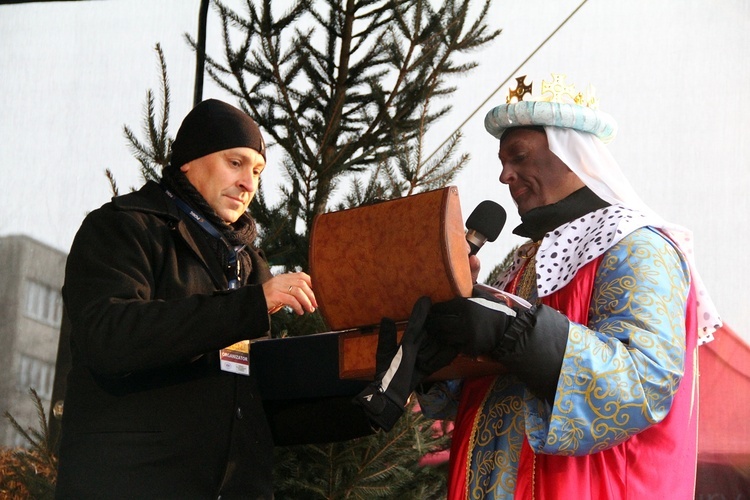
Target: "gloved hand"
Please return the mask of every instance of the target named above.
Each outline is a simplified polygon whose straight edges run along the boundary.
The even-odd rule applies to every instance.
[[[424,323],[431,306],[430,297],[422,297],[414,305],[405,331],[400,344],[397,343],[397,331],[395,322],[388,318],[382,318],[376,355],[376,377],[372,383],[353,399],[354,403],[362,407],[372,423],[386,431],[390,430],[403,413],[409,397],[416,387],[424,378],[450,363],[458,353],[455,348],[438,343],[426,334]]]
[[[433,305],[425,325],[429,336],[455,346],[463,353],[473,356],[488,355],[501,363],[527,385],[532,393],[552,403],[555,396],[557,383],[567,342],[569,319],[549,306],[540,305],[525,309],[510,308],[503,302],[491,295],[475,293],[475,297],[454,299]]]
[[[474,357],[481,355],[494,354],[499,347],[505,333],[517,315],[517,311],[509,306],[504,302],[487,293],[474,293],[475,297],[467,298],[459,297],[451,300],[433,305],[426,320],[426,328],[430,337],[442,343],[454,346],[462,353]]]

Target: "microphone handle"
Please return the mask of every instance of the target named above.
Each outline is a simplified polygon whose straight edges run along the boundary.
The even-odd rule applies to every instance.
[[[469,229],[466,234],[466,239],[471,249],[469,255],[475,255],[487,240],[485,236],[473,229]]]

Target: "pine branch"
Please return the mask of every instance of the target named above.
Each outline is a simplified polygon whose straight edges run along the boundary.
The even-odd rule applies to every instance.
[[[143,133],[148,139],[147,143],[142,142],[127,124],[122,128],[132,153],[141,166],[141,174],[144,181],[153,180],[159,180],[161,176],[161,169],[167,166],[169,162],[171,147],[171,140],[168,134],[170,103],[171,96],[165,58],[161,47],[158,43],[155,47],[158,56],[160,71],[160,97],[161,107],[159,111],[161,116],[157,118],[154,94],[149,88],[146,94],[146,101],[142,129]],[[116,184],[111,172],[107,174],[110,179],[110,185],[116,190]]]
[[[424,453],[445,450],[449,445],[449,436],[442,434],[436,435],[432,428],[434,422],[425,418],[410,405],[404,415],[390,432],[379,432],[375,435],[346,442],[277,449],[275,478],[276,496],[283,498],[307,499],[380,498],[444,498],[446,481],[444,471],[417,465]]]
[[[49,433],[49,425],[43,403],[35,390],[32,387],[29,391],[34,402],[38,419],[38,429],[24,429],[10,413],[6,411],[5,416],[12,426],[24,439],[29,445],[29,449],[3,450],[0,454],[0,495],[4,498],[53,498],[56,478],[57,460],[54,451],[56,445]]]
[[[118,196],[119,194],[119,189],[116,182],[113,172],[109,169],[105,169],[105,175],[107,178],[110,185],[111,191],[113,196]]]

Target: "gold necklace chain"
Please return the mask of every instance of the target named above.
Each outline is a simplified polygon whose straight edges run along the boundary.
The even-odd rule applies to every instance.
[[[520,272],[520,276],[515,285],[513,293],[531,302],[535,301],[537,296],[536,291],[536,274],[535,257],[538,249],[541,242],[536,242],[527,249],[521,257],[527,260]]]

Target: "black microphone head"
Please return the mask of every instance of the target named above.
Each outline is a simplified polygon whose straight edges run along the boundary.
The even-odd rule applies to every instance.
[[[466,226],[469,230],[473,230],[486,237],[487,241],[494,242],[497,238],[502,230],[506,221],[506,213],[502,206],[490,200],[484,200],[474,210],[467,219]]]

